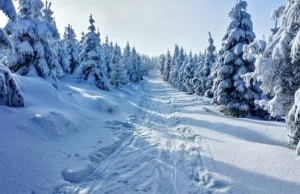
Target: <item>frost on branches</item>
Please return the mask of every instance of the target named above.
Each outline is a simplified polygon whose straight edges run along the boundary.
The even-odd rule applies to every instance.
[[[105,68],[103,68],[102,59],[100,40],[99,34],[96,33],[96,29],[94,25],[95,22],[91,14],[89,19],[90,25],[88,29],[90,31],[85,35],[85,39],[82,48],[83,49],[80,54],[80,59],[81,63],[78,69],[77,73],[79,78],[88,81],[88,82],[96,85],[99,89],[104,90],[108,90],[108,83],[107,79],[105,75]]]
[[[194,76],[195,66],[193,56],[191,52],[190,53],[188,57],[188,61],[186,65],[185,64],[184,73],[184,85],[188,94],[193,94],[194,92],[193,80]]]
[[[2,64],[0,64],[0,105],[4,105],[14,107],[23,107],[24,105],[24,98],[17,83],[13,77],[12,73],[10,71],[7,67]],[[11,0],[2,0],[4,1],[0,1],[0,10],[2,10],[12,21],[16,21],[17,17],[15,9]],[[8,42],[10,43],[10,41],[8,37],[3,30],[2,32],[1,30],[0,37],[1,35],[0,44],[2,45],[6,45],[4,46],[9,47],[13,46],[11,44],[7,44]]]
[[[19,0],[19,21],[16,22],[12,29],[12,41],[16,52],[11,53],[8,57],[8,66],[12,71],[24,76],[28,75],[32,76],[37,75],[44,78],[48,80],[55,85],[58,78],[62,76],[62,70],[60,65],[58,61],[58,57],[56,51],[52,48],[51,39],[53,35],[47,24],[41,20],[41,10],[44,4],[39,0]]]
[[[282,17],[282,25],[276,34],[272,37],[272,41],[268,44],[265,52],[256,61],[256,69],[254,74],[261,83],[260,89],[266,94],[269,94],[272,99],[269,101],[265,102],[265,106],[268,110],[272,117],[281,117],[288,114],[294,101],[294,94],[300,87],[300,66],[299,55],[300,33],[299,31],[300,27],[300,22],[299,18],[300,12],[300,2],[297,0],[287,0],[284,7],[283,5],[275,11],[277,17]]]
[[[241,76],[254,70],[253,64],[248,62],[243,59],[243,46],[246,44],[250,44],[255,39],[255,35],[253,31],[253,26],[250,15],[246,11],[247,5],[246,1],[238,1],[236,5],[232,9],[229,15],[232,20],[228,28],[226,35],[224,36],[222,46],[218,63],[220,63],[216,80],[215,81],[214,102],[218,105],[220,105],[221,110],[224,114],[235,117],[244,117],[249,114],[250,110],[255,98],[255,93],[251,90],[247,88],[245,83]]]

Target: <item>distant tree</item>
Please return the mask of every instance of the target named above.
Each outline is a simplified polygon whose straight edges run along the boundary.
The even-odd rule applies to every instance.
[[[165,62],[164,66],[163,75],[164,82],[165,80],[166,82],[169,81],[170,75],[171,66],[172,60],[171,55],[169,50],[168,49]]]
[[[163,75],[165,62],[165,55],[161,55],[159,58],[160,68],[159,66],[160,70],[160,74]]]
[[[174,86],[175,86],[177,82],[178,74],[180,66],[180,60],[179,56],[180,52],[179,47],[178,45],[175,45],[174,53],[173,56],[171,66],[170,72],[169,83],[173,85]]]
[[[188,94],[193,94],[194,92],[194,87],[193,82],[195,67],[194,59],[192,53],[191,51],[188,57],[188,61],[186,65],[185,64],[184,73],[184,85]]]

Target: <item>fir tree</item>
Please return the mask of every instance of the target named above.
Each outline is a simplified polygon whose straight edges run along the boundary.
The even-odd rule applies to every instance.
[[[76,39],[76,35],[74,30],[71,25],[68,25],[65,29],[63,44],[64,49],[66,53],[67,58],[69,65],[68,69],[70,70],[67,72],[73,74],[75,70],[79,65],[79,45],[77,40]]]
[[[180,55],[179,51],[180,53],[179,46],[177,45],[175,45],[175,47],[172,61],[171,66],[169,82],[171,84],[174,86],[176,85],[177,81],[178,73],[180,66],[179,53]]]
[[[83,45],[83,49],[80,54],[81,63],[78,69],[77,73],[79,78],[87,81],[91,83],[96,85],[99,89],[104,90],[108,90],[107,77],[106,79],[105,74],[103,66],[101,56],[102,58],[100,40],[99,36],[96,32],[96,29],[94,25],[95,22],[91,14],[89,19],[90,25],[88,29],[89,31],[85,36],[85,40]]]
[[[111,72],[110,73],[110,84],[118,88],[122,85],[128,83],[127,74],[127,72],[125,68],[123,63],[121,63],[121,57],[122,59],[121,52],[121,51],[118,45],[116,44],[114,48],[114,53],[113,51],[112,57],[110,63]]]
[[[232,20],[230,24],[227,32],[223,39],[222,48],[220,52],[219,68],[217,78],[215,81],[216,89],[214,97],[214,101],[217,105],[221,105],[221,111],[227,115],[237,117],[245,117],[250,111],[251,106],[254,101],[254,92],[248,89],[244,81],[241,76],[254,70],[254,66],[243,59],[243,46],[246,44],[250,44],[255,39],[255,35],[253,32],[253,26],[250,15],[246,11],[247,5],[246,1],[239,0],[232,10],[229,15]]]
[[[159,62],[160,74],[163,75],[165,62],[165,55],[161,55],[159,58]]]
[[[24,98],[17,83],[14,78],[10,71],[7,67],[0,63],[0,104],[3,105],[14,107],[23,107],[24,105]],[[17,15],[13,4],[11,0],[4,0],[0,2],[0,10],[2,10],[9,18],[11,20],[15,22],[17,21]],[[0,31],[0,45],[4,45],[7,47],[12,47],[11,41],[4,31]]]
[[[163,77],[164,81],[167,81],[165,82],[169,81],[170,75],[171,66],[172,60],[171,55],[169,50],[168,49],[165,62],[164,66]]]
[[[110,69],[110,67],[109,67],[112,56],[112,52],[111,50],[109,40],[107,35],[105,41],[105,42],[102,47],[103,51],[104,58],[103,60],[105,68],[106,66],[106,71],[105,73],[108,78],[110,77],[109,73]]]
[[[194,88],[193,81],[195,68],[194,59],[192,53],[191,51],[188,57],[188,61],[186,65],[185,64],[184,73],[184,80],[183,80],[186,91],[189,94],[193,94],[194,92]]]
[[[62,70],[58,61],[58,57],[56,51],[52,47],[51,41],[52,39],[52,33],[48,26],[46,22],[41,21],[41,10],[44,4],[39,0],[19,0],[19,21],[13,26],[12,33],[12,39],[16,52],[10,54],[8,58],[9,58],[8,65],[12,71],[22,75],[34,75],[36,74],[50,81],[54,85],[58,78],[62,76]]]

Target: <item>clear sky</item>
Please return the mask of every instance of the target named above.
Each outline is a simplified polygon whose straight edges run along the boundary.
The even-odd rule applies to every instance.
[[[59,30],[62,34],[64,29],[69,23],[73,26],[79,38],[82,31],[87,31],[88,23],[88,16],[92,13],[96,22],[96,26],[99,27],[103,42],[107,34],[112,41],[116,41],[123,47],[128,40],[131,44],[136,46],[138,51],[151,55],[157,55],[166,52],[167,48],[173,51],[174,44],[178,44],[188,50],[195,52],[203,51],[207,45],[208,31],[211,31],[217,48],[219,48],[223,37],[230,21],[228,14],[236,0],[52,0],[54,14],[56,19]],[[285,3],[285,0],[248,0],[248,12],[252,15],[252,19],[254,24],[254,30],[258,38],[262,38],[264,34],[267,38],[271,33],[270,29],[275,24],[270,19],[270,14],[273,9],[280,5]],[[0,18],[1,26],[3,26],[3,18],[1,14]]]

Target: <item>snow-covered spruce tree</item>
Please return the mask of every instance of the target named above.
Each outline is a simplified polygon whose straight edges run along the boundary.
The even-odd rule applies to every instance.
[[[177,82],[178,74],[180,66],[179,51],[180,53],[179,46],[177,45],[175,45],[175,47],[172,60],[170,73],[169,82],[171,84],[174,86],[175,86]]]
[[[75,70],[79,65],[79,45],[77,40],[76,39],[76,35],[74,30],[71,25],[67,25],[69,26],[65,28],[63,43],[64,43],[63,46],[67,56],[67,58],[69,65],[69,71],[66,72],[73,74]]]
[[[134,73],[134,67],[132,61],[131,54],[131,50],[129,42],[127,42],[126,47],[125,47],[123,52],[122,63],[123,63],[125,67],[127,72],[127,76],[130,82],[134,82],[135,80],[134,81],[134,76],[132,76]]]
[[[215,51],[216,53],[216,48],[214,45],[214,41],[212,37],[210,31],[209,33],[209,40],[208,38],[209,45],[206,50],[207,52],[205,56],[205,60],[204,67],[202,71],[201,75],[205,77],[205,91],[204,96],[211,98],[213,97],[213,93],[211,89],[212,89],[213,81],[211,76],[212,69],[214,65],[216,62],[216,56]]]
[[[46,79],[50,81],[54,86],[58,78],[62,76],[62,70],[60,65],[58,61],[58,57],[56,52],[53,48],[51,42],[53,36],[52,32],[48,27],[47,23],[41,20],[41,10],[44,4],[39,0],[19,0],[19,20],[15,24],[12,29],[12,39],[15,51],[8,56],[8,66],[12,71],[24,76],[27,75],[37,75]]]
[[[184,68],[184,78],[183,82],[187,93],[189,94],[193,94],[195,92],[194,89],[193,81],[195,68],[194,60],[192,52],[191,51],[188,57],[188,61]]]
[[[0,105],[4,105],[14,107],[23,107],[24,105],[24,98],[21,92],[19,87],[14,79],[12,74],[8,68],[2,64],[0,62]],[[3,0],[1,1],[0,2],[0,10],[2,10],[9,18],[11,20],[15,22],[17,21],[17,15],[13,4],[11,0]],[[0,35],[0,43],[1,47],[4,47],[13,49],[12,46],[11,42],[9,38],[2,29]]]
[[[55,44],[59,47],[57,47],[58,57],[58,61],[60,65],[64,71],[64,72],[69,74],[71,73],[70,60],[69,62],[67,52],[64,46],[65,45],[64,40],[62,40],[58,42]]]
[[[77,73],[79,78],[88,81],[88,82],[96,85],[99,89],[104,90],[108,90],[108,83],[103,66],[101,56],[102,58],[100,40],[99,36],[96,31],[96,29],[94,25],[95,22],[91,14],[89,19],[90,25],[88,29],[89,31],[85,36],[85,40],[83,44],[83,49],[80,54],[80,61],[82,61],[78,69]]]
[[[111,51],[110,43],[107,35],[105,41],[106,42],[102,45],[103,57],[103,61],[105,68],[106,66],[106,71],[105,73],[107,78],[109,78],[110,77],[109,72],[110,72],[110,68],[109,66],[112,56],[113,51]]]
[[[176,81],[174,85],[176,87],[180,90],[181,90],[183,89],[180,89],[184,87],[182,83],[184,82],[182,82],[183,76],[183,72],[186,56],[185,52],[183,48],[184,47],[181,47],[179,52],[178,61],[178,71]]]
[[[163,76],[165,61],[165,55],[161,55],[159,58],[159,64],[160,74]]]
[[[81,36],[79,43],[79,52],[80,54],[82,50],[83,50],[85,38],[85,33],[83,32],[82,31]]]
[[[171,55],[169,50],[168,49],[166,56],[164,67],[163,74],[163,80],[166,82],[168,82],[170,77],[170,73],[172,60]]]
[[[143,79],[142,63],[142,62],[140,54],[137,54],[137,59],[135,65],[136,73],[138,82],[142,81]]]
[[[289,135],[291,139],[290,144],[290,146],[297,145],[297,155],[300,155],[300,116],[300,90],[298,90],[295,95],[295,101],[293,106],[289,113],[288,117],[287,118],[287,126],[289,131]]]
[[[246,1],[239,0],[233,8],[229,15],[232,20],[230,24],[227,32],[223,39],[222,47],[220,53],[221,54],[219,62],[220,66],[217,77],[214,84],[217,86],[214,96],[214,102],[218,105],[220,105],[220,110],[226,115],[236,117],[244,117],[249,114],[250,110],[253,106],[255,97],[254,92],[247,88],[245,82],[241,76],[254,70],[254,65],[243,59],[243,46],[246,44],[250,44],[255,39],[255,35],[253,31],[253,26],[250,15],[246,11],[247,5]]]
[[[137,83],[139,82],[139,78],[138,76],[139,72],[137,71],[139,71],[138,66],[139,61],[138,57],[139,57],[137,52],[136,51],[135,47],[133,47],[131,53],[131,57],[133,69],[129,72],[129,80],[133,83]]]
[[[204,66],[205,59],[204,54],[200,53],[199,54],[198,58],[196,58],[194,62],[195,66],[195,70],[194,74],[193,83],[195,94],[198,95],[203,96],[206,89],[205,84],[206,83],[205,79],[206,79],[202,74]],[[206,54],[206,51],[205,52]]]
[[[121,51],[117,44],[116,44],[114,48],[114,50],[110,63],[111,72],[110,73],[110,84],[118,88],[121,86],[119,85],[123,85],[127,83],[128,83],[127,74],[127,72],[125,68],[123,63],[121,61],[122,56],[121,55]]]
[[[300,2],[295,0],[288,0],[285,4],[285,8],[282,13],[282,23],[280,28],[277,33],[273,36],[272,41],[268,43],[266,50],[263,55],[256,60],[256,69],[254,73],[256,77],[261,84],[260,89],[266,94],[270,94],[271,100],[264,105],[268,110],[272,117],[281,117],[288,114],[288,112],[291,108],[294,101],[294,94],[300,87],[300,66],[299,57],[300,27],[300,22],[299,18],[300,12]]]

